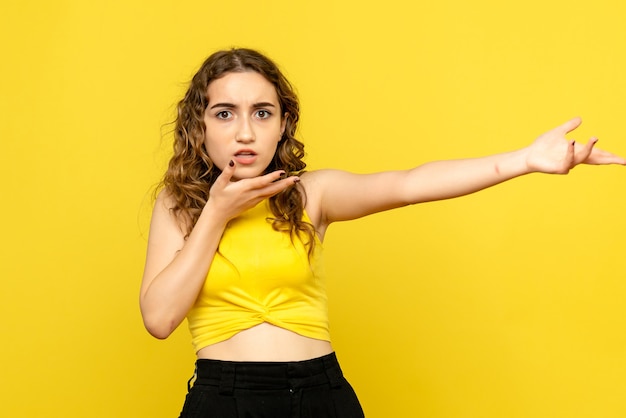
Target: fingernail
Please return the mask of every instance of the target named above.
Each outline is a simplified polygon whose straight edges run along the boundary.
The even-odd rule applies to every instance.
[[[231,167],[233,167],[235,165],[233,160],[230,160],[229,165]]]
[[[297,183],[300,182],[300,178],[299,177],[295,177],[293,181],[295,182],[293,183]]]

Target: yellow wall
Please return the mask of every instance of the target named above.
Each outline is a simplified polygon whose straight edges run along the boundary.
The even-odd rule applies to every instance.
[[[206,55],[216,49],[235,45],[259,48],[279,62],[300,92],[303,108],[302,138],[307,142],[310,168],[335,167],[359,172],[408,167],[434,159],[474,156],[522,147],[538,134],[578,114],[586,121],[574,138],[600,137],[600,145],[626,156],[624,120],[626,89],[626,3],[620,0],[430,1],[198,1],[23,1],[0,5],[0,113],[2,221],[0,311],[0,415],[28,417],[173,417],[178,413],[193,366],[193,355],[185,326],[164,342],[152,339],[142,328],[137,301],[150,209],[150,188],[160,177],[169,153],[169,136],[160,136],[187,81]],[[332,227],[326,242],[335,349],[370,418],[626,417],[626,345],[625,168],[581,167],[567,177],[533,175],[467,198],[407,208]]]

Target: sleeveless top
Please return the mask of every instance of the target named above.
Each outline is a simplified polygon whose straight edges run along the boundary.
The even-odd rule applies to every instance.
[[[229,222],[224,232],[200,294],[187,316],[189,329],[192,336],[192,343],[196,352],[205,347],[228,339],[241,331],[265,322],[311,338],[330,341],[325,277],[323,269],[321,243],[317,238],[314,254],[309,258],[305,244],[297,237],[291,239],[290,232],[275,231],[269,219],[273,216],[267,199]],[[310,223],[308,216],[304,213],[303,220]]]

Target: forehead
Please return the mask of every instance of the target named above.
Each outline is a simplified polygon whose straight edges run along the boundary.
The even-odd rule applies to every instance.
[[[244,103],[271,102],[278,103],[278,98],[275,87],[262,75],[253,71],[245,72],[231,72],[211,82],[208,87],[207,94],[210,103],[222,102],[235,103]]]

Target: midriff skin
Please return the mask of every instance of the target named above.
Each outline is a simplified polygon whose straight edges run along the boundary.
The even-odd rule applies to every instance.
[[[200,349],[197,353],[198,358],[231,361],[268,361],[281,362],[306,360],[323,356],[333,352],[330,342],[306,337],[285,329],[267,323],[263,323],[240,332],[229,339]]]

